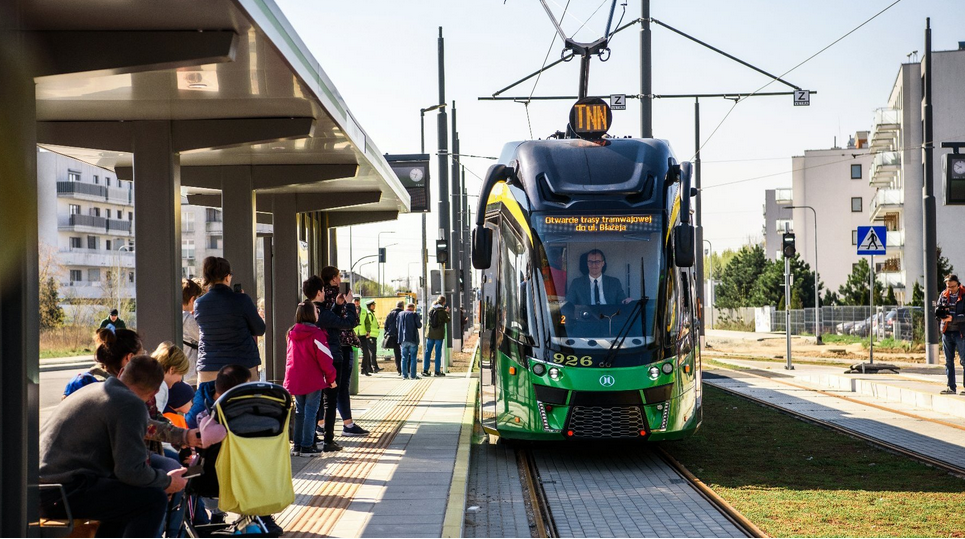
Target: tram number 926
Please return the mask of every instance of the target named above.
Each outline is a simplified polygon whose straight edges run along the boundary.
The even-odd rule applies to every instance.
[[[561,353],[555,353],[553,356],[553,362],[566,366],[578,366],[589,367],[593,365],[593,361],[591,356],[584,356],[580,357],[573,355],[565,355]]]

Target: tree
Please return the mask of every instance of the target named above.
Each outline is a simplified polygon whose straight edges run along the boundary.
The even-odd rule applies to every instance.
[[[940,293],[945,290],[944,281],[945,277],[950,274],[954,274],[954,269],[949,260],[943,256],[941,247],[940,246],[936,248],[937,270],[936,279],[937,293]]]
[[[845,284],[841,285],[838,292],[843,305],[849,305],[856,306],[869,305],[869,294],[870,266],[867,259],[861,258],[858,263],[853,265],[853,269]],[[883,305],[882,284],[875,278],[875,305]]]
[[[50,275],[47,279],[41,282],[39,294],[40,306],[40,327],[41,331],[51,330],[63,326],[65,319],[65,314],[59,303],[60,302],[58,285],[56,279]]]
[[[912,306],[922,307],[924,302],[923,288],[920,282],[916,280],[913,288],[911,302],[908,304]]]
[[[823,296],[821,304],[823,306],[836,306],[840,304],[840,299],[837,293],[833,291],[829,290],[825,290],[824,296]]]
[[[887,293],[884,299],[884,304],[890,306],[899,304],[895,295],[893,286],[889,284],[887,288]]]
[[[753,288],[767,265],[766,257],[762,245],[743,246],[730,261],[720,272],[716,289],[715,306],[726,309],[750,306],[749,302]]]
[[[749,306],[770,306],[783,305],[784,289],[784,259],[769,262],[754,284],[749,301]],[[814,305],[814,274],[809,265],[796,254],[790,261],[790,268],[792,276],[791,308],[800,308]]]

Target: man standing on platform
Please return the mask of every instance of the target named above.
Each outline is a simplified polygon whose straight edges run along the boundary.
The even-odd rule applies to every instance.
[[[398,335],[397,339],[401,346],[402,358],[402,371],[404,379],[422,379],[417,374],[418,352],[420,337],[419,329],[422,325],[420,313],[415,312],[415,303],[410,303],[406,306],[406,310],[399,313],[396,324],[398,329]]]
[[[965,366],[965,336],[963,332],[965,328],[965,299],[957,275],[949,274],[945,279],[946,289],[941,293],[937,303],[936,311],[942,311],[943,316],[939,318],[945,362],[947,381],[947,388],[939,393],[952,395],[956,393],[955,368],[954,357],[957,350],[960,362]],[[961,394],[965,395],[965,389]]]
[[[360,338],[363,357],[361,367],[361,371],[364,375],[368,376],[381,370],[377,365],[376,352],[376,341],[379,331],[379,323],[375,315],[376,300],[371,299],[366,302],[366,307],[362,312],[359,326],[356,327],[356,332]]]

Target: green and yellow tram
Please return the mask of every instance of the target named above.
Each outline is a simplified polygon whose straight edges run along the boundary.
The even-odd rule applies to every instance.
[[[667,141],[654,139],[610,138],[562,138],[506,144],[498,164],[490,168],[482,189],[473,239],[473,265],[481,271],[479,413],[484,430],[508,439],[543,440],[578,439],[618,439],[667,440],[690,436],[701,423],[701,376],[694,264],[695,250],[691,209],[691,163],[678,163]]]

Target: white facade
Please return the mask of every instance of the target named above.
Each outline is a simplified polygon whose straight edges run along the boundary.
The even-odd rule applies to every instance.
[[[815,211],[804,208],[792,210],[797,253],[814,269],[815,265],[815,213],[817,217],[817,270],[826,290],[835,291],[846,282],[854,264],[861,258],[856,254],[858,226],[870,225],[868,217],[869,208],[874,204],[875,190],[868,182],[873,157],[866,146],[867,132],[858,132],[849,147],[805,151],[803,156],[792,157],[792,201],[794,206],[811,206]]]
[[[787,210],[783,208],[793,204],[792,190],[788,188],[765,190],[764,217],[765,222],[763,231],[765,255],[768,260],[776,260],[782,258],[782,237],[785,232],[794,232],[792,217],[792,210]]]
[[[118,180],[113,172],[44,150],[38,150],[38,225],[42,262],[48,252],[54,264],[53,274],[59,280],[61,297],[68,302],[72,299],[100,299],[108,297],[107,288],[117,286],[121,300],[134,297],[134,265],[133,194],[131,182]]]
[[[902,242],[900,247],[890,251],[885,261],[875,262],[884,283],[895,285],[899,301],[910,301],[914,282],[921,282],[924,271],[922,191],[924,182],[922,144],[923,139],[922,112],[921,63],[908,63],[901,66],[886,107],[875,112],[874,123],[871,136],[871,146],[876,155],[870,183],[877,189],[876,203],[871,209],[870,218],[888,227],[889,233],[897,232]],[[962,242],[962,225],[965,221],[965,206],[945,206],[943,196],[942,155],[951,151],[940,147],[942,141],[965,141],[965,50],[933,52],[932,80],[934,156],[934,191],[936,198],[937,243],[954,268],[960,272],[965,268],[965,246]]]

